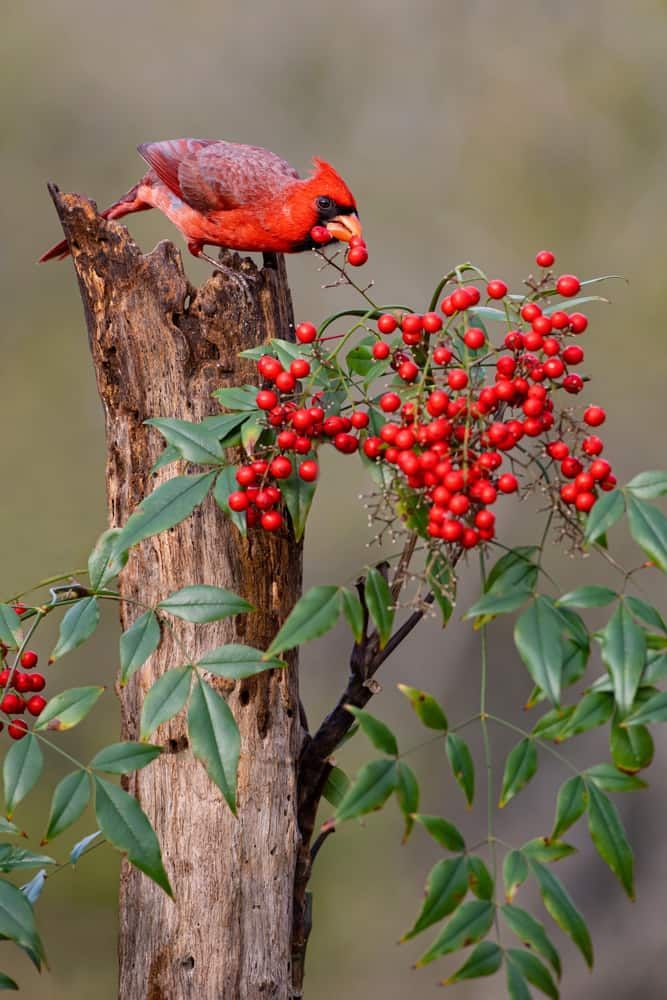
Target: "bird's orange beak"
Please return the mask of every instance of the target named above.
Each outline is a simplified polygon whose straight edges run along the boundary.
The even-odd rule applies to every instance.
[[[360,221],[356,214],[346,214],[337,216],[326,223],[326,230],[336,239],[345,242],[349,242],[352,237],[362,237],[362,229]]]

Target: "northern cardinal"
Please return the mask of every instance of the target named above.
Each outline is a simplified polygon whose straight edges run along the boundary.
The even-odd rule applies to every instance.
[[[155,207],[163,212],[185,236],[189,251],[218,267],[218,262],[202,251],[205,244],[245,251],[292,253],[310,249],[317,245],[310,233],[314,227],[324,227],[333,239],[348,242],[362,233],[354,197],[340,176],[328,163],[314,157],[313,175],[301,179],[296,170],[279,156],[263,148],[224,141],[182,138],[143,144],[137,148],[150,167],[135,187],[100,214],[107,219],[116,219]],[[68,257],[69,251],[64,239],[44,254],[39,262]]]

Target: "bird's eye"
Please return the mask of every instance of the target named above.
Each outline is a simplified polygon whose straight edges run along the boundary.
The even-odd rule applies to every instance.
[[[324,213],[329,212],[336,209],[335,203],[333,199],[327,196],[319,196],[316,200],[316,206],[319,211]]]

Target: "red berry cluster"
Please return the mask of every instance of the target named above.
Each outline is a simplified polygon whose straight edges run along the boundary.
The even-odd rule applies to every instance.
[[[0,711],[11,718],[8,724],[8,734],[12,739],[19,740],[27,733],[28,726],[24,719],[15,717],[27,712],[35,718],[40,715],[47,703],[46,699],[39,693],[45,689],[46,681],[42,674],[33,671],[38,663],[38,654],[31,650],[25,650],[20,657],[20,665],[24,670],[14,670],[13,675],[11,669],[6,665],[7,649],[3,644],[0,649],[3,666],[0,672],[0,693],[6,690],[0,701]],[[20,611],[25,610],[22,606],[15,606],[15,610]],[[0,720],[0,731],[4,725]]]
[[[239,467],[236,472],[236,480],[240,489],[230,494],[227,501],[230,508],[237,513],[245,512],[248,527],[259,523],[266,531],[275,532],[282,526],[280,481],[288,479],[295,473],[305,482],[315,482],[319,473],[318,463],[310,455],[320,442],[331,442],[340,453],[353,454],[359,449],[359,438],[352,432],[367,427],[369,417],[364,411],[355,411],[349,416],[332,415],[327,417],[320,403],[321,393],[317,393],[305,400],[308,405],[299,405],[294,396],[304,396],[300,380],[310,375],[310,362],[305,358],[295,358],[286,369],[276,357],[266,354],[258,361],[257,367],[265,385],[256,395],[256,404],[259,410],[265,412],[268,424],[275,432],[275,446],[269,458],[262,458]],[[312,324],[301,324],[296,330],[297,338],[315,339],[316,329]]]
[[[311,375],[311,360],[297,356],[286,369],[279,359],[267,353],[257,363],[264,384],[255,397],[258,409],[265,412],[273,441],[261,458],[240,467],[235,475],[240,489],[228,497],[229,507],[271,532],[281,528],[281,481],[293,476],[311,482],[317,478],[318,466],[313,456],[320,444],[327,441],[345,455],[361,448],[366,459],[390,468],[383,481],[405,509],[421,514],[424,535],[467,549],[494,539],[496,518],[492,508],[500,495],[516,493],[522,484],[531,487],[537,471],[564,506],[587,514],[602,491],[614,489],[616,482],[609,463],[600,457],[604,444],[589,430],[605,421],[604,409],[590,405],[578,421],[566,401],[582,391],[586,382],[576,369],[584,361],[584,350],[575,341],[589,326],[586,315],[550,302],[555,295],[570,300],[582,287],[576,275],[553,276],[554,253],[543,250],[535,257],[543,276],[527,280],[528,294],[510,297],[507,283],[500,279],[464,284],[458,274],[450,278],[456,287],[442,299],[439,312],[397,314],[378,311],[370,355],[376,364],[376,378],[393,380],[377,396],[371,387],[363,402],[373,413],[373,434],[369,429],[369,412],[351,399],[346,413],[324,412],[322,394],[300,384]],[[322,340],[313,324],[304,322],[295,329],[297,342],[312,346],[320,369],[334,369],[345,379],[334,354],[326,356]],[[500,343],[492,343],[482,321],[488,318],[505,323]],[[359,390],[348,381],[351,397]]]
[[[346,256],[346,260],[349,265],[356,267],[364,265],[368,259],[368,252],[365,240],[360,236],[352,236],[348,244],[348,248]],[[316,245],[321,246],[331,242],[334,238],[325,226],[316,225],[312,228],[310,234],[311,238]]]

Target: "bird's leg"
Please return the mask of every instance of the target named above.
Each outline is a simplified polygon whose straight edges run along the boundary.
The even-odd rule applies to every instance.
[[[202,243],[195,241],[188,241],[188,249],[191,254],[199,259],[204,260],[213,266],[214,269],[225,274],[236,281],[240,278],[237,272],[223,265],[220,261],[213,258],[204,251]]]

